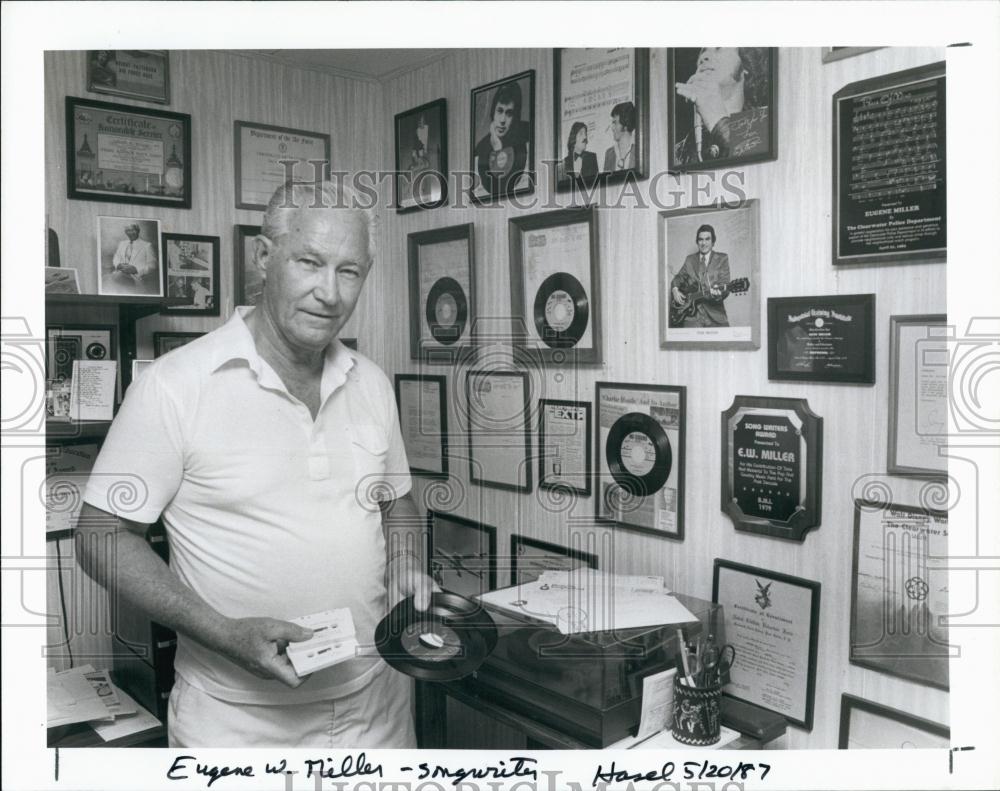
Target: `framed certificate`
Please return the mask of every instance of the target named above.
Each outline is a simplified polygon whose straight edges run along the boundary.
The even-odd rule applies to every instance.
[[[684,491],[686,403],[686,388],[682,386],[652,385],[596,382],[596,407],[598,414],[595,436],[596,444],[594,466],[599,495],[595,499],[596,521],[682,541],[684,535]]]
[[[277,188],[292,178],[298,181],[312,182],[322,176],[328,177],[331,152],[330,135],[288,128],[241,121],[234,121],[234,160],[236,208],[258,211],[264,211],[270,198]]]
[[[583,402],[541,399],[539,403],[539,488],[566,490],[587,497],[591,496],[592,488],[590,468],[591,448],[591,421],[592,405],[588,402]]]
[[[888,473],[921,477],[942,477],[947,475],[947,457],[943,451],[948,441],[949,341],[950,337],[946,314],[931,315],[899,315],[890,317],[890,371]]]
[[[72,199],[190,209],[192,200],[192,182],[191,115],[66,96],[67,155],[67,198]]]
[[[398,212],[435,208],[446,204],[448,197],[447,102],[442,98],[395,115],[395,153],[394,205]]]
[[[261,226],[239,224],[234,226],[234,253],[233,257],[234,273],[234,306],[253,306],[259,302],[263,290],[264,280],[261,273],[255,264],[253,248],[254,238],[261,233]]]
[[[948,749],[950,745],[950,727],[845,693],[841,697],[839,740],[838,749]]]
[[[822,509],[822,461],[823,419],[812,412],[805,399],[757,397],[737,395],[729,408],[722,413],[721,428],[723,467],[721,477],[721,509],[733,522],[737,530],[803,542],[806,532],[820,524]]]
[[[400,428],[412,474],[432,478],[448,478],[446,376],[432,376],[395,374],[395,391],[399,414]]]
[[[597,226],[593,206],[516,217],[509,221],[511,309],[515,324],[515,341],[533,356],[544,362],[598,364],[602,362]]]
[[[723,690],[726,695],[780,714],[790,723],[806,730],[812,730],[814,711],[821,586],[818,582],[716,558],[714,562],[713,583],[713,602],[723,605],[726,641],[735,648],[735,659],[730,670],[730,682]]]
[[[511,552],[511,568],[510,585],[517,585],[534,581],[546,570],[571,570],[585,566],[594,569],[598,569],[598,559],[596,555],[574,547],[568,547],[513,533],[510,544]]]
[[[833,96],[833,199],[832,228],[834,265],[864,265],[947,261],[945,62],[942,62],[848,84]]]
[[[640,48],[555,49],[553,56],[554,80],[554,146],[558,189],[568,189],[575,185],[592,186],[598,179],[614,183],[629,178],[644,178],[648,175],[649,93],[649,50]]]
[[[220,270],[220,237],[183,234],[161,233],[161,255],[166,271],[166,297],[186,298],[191,304],[174,307],[163,307],[160,313],[172,315],[189,315],[218,316],[220,312],[221,293]]]
[[[407,240],[410,310],[410,357],[428,363],[453,364],[471,351],[476,308],[473,223],[408,234]]]
[[[169,53],[165,50],[87,50],[87,91],[108,94],[144,101],[168,104],[170,99],[169,64]]]
[[[465,390],[468,426],[467,430],[470,479],[473,484],[528,493],[532,490],[530,421],[529,416],[529,382],[527,373],[515,371],[498,371],[472,370],[466,372]]]
[[[497,540],[495,527],[448,514],[428,510],[428,537],[429,545],[427,574],[444,590],[468,597],[477,596],[495,589],[497,584],[496,561]]]
[[[875,294],[769,298],[767,303],[768,323],[768,378],[772,380],[821,382],[855,384],[874,384],[876,363],[875,322]]]
[[[895,676],[942,689],[949,689],[948,600],[948,569],[943,561],[948,555],[948,512],[908,506],[855,500],[855,508],[850,639],[850,663]]]
[[[473,89],[471,93],[470,144],[470,169],[475,176],[470,196],[477,203],[515,195],[531,193],[534,189],[535,173],[535,105],[534,100],[535,70],[528,70]]]

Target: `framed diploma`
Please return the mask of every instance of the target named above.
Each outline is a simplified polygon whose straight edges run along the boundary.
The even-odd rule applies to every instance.
[[[844,693],[841,698],[839,740],[838,749],[950,749],[950,727]]]
[[[161,253],[166,271],[166,296],[186,299],[190,304],[173,307],[161,307],[161,313],[172,315],[187,315],[218,316],[220,312],[221,293],[220,270],[220,237],[169,233],[163,232],[161,236]]]
[[[899,315],[890,317],[890,370],[888,474],[924,477],[942,477],[947,475],[947,456],[942,452],[948,440],[948,424],[949,360],[947,315]]]
[[[546,570],[571,570],[586,566],[594,569],[598,569],[598,559],[596,555],[574,547],[567,547],[517,534],[512,534],[511,539],[511,571],[510,582],[511,586],[534,581]]]
[[[96,50],[87,52],[87,91],[108,94],[144,101],[168,104],[170,99],[169,66],[169,53],[165,50]]]
[[[520,194],[528,194],[534,190],[535,172],[535,104],[534,100],[535,70],[528,70],[476,88],[471,91],[470,148],[470,167],[474,179],[470,196],[477,203]]]
[[[767,303],[768,323],[768,379],[781,381],[801,381],[858,384],[874,384],[876,363],[875,324],[875,294],[769,298]]]
[[[447,203],[448,193],[447,113],[446,99],[442,98],[395,115],[395,156],[394,205],[398,212],[435,208]]]
[[[582,402],[540,399],[539,404],[539,466],[538,479],[540,488],[567,490],[588,498],[592,493],[590,468],[591,448],[591,419],[592,405],[588,402]]]
[[[596,382],[597,413],[595,470],[599,496],[595,498],[595,514],[597,521],[681,541],[684,536],[684,490],[686,402],[686,388],[681,386],[631,384]]]
[[[735,648],[735,659],[730,670],[730,682],[723,690],[725,694],[779,714],[792,724],[809,731],[813,728],[820,607],[821,583],[717,558],[714,562],[713,585],[713,602],[723,605],[726,641]]]
[[[311,182],[322,175],[328,177],[331,152],[329,135],[301,130],[241,121],[234,121],[234,161],[236,208],[263,212],[274,191],[292,177],[299,181]]]
[[[496,563],[497,540],[495,527],[448,514],[428,510],[428,535],[429,545],[427,574],[444,590],[468,597],[477,596],[495,589],[497,584]]]
[[[529,416],[529,380],[526,372],[473,370],[466,372],[467,433],[470,479],[473,484],[528,493],[532,490],[530,421]]]
[[[941,560],[947,557],[948,517],[946,512],[909,506],[855,500],[855,508],[850,640],[850,663],[941,689],[949,688],[948,601],[948,570]]]
[[[659,296],[661,349],[758,349],[760,339],[759,201],[751,199],[732,206],[707,206],[661,212],[659,216]]]
[[[160,206],[189,209],[192,201],[191,182],[191,115],[71,97],[66,97],[67,153],[67,197],[71,199]]]
[[[258,303],[262,293],[264,282],[262,274],[255,264],[253,246],[254,238],[261,233],[261,226],[239,224],[234,226],[234,254],[233,258],[234,272],[234,306],[252,306]]]
[[[941,62],[849,84],[833,95],[833,265],[864,265],[947,261],[945,63]]]
[[[602,362],[597,226],[593,206],[516,217],[509,221],[511,316],[515,318],[515,341],[537,359],[543,362],[597,364]]]
[[[554,49],[554,146],[558,189],[569,189],[575,184],[589,186],[599,179],[614,183],[630,178],[644,178],[648,175],[649,93],[649,50],[640,48]]]
[[[803,542],[806,532],[820,524],[822,507],[822,461],[823,419],[812,412],[805,399],[737,396],[721,418],[722,455],[721,508],[733,522],[737,530]]]
[[[446,383],[446,376],[431,376],[395,374],[395,392],[399,412],[400,428],[412,473],[431,478],[448,478]]]

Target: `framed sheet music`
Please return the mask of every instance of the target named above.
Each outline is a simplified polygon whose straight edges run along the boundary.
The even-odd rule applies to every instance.
[[[510,585],[517,585],[534,581],[543,572],[549,570],[571,570],[585,566],[594,569],[598,569],[598,559],[596,555],[576,547],[569,547],[513,533],[510,540],[511,558]]]
[[[470,479],[473,484],[528,493],[532,490],[532,470],[529,407],[529,380],[526,372],[495,370],[472,370],[466,372],[465,390],[468,426],[467,432]]]
[[[590,469],[591,449],[591,422],[592,404],[587,402],[539,399],[539,463],[539,488],[566,490],[587,498],[593,493]]]
[[[427,574],[444,590],[472,598],[497,588],[496,556],[497,548],[496,527],[449,514],[432,511],[427,511],[429,545]]]
[[[399,414],[400,428],[412,474],[432,478],[448,478],[446,376],[432,376],[395,374],[395,391]]]

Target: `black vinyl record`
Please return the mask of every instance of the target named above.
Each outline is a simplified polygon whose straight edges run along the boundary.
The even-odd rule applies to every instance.
[[[634,496],[648,496],[660,490],[668,479],[672,465],[672,452],[669,440],[662,426],[649,415],[631,411],[616,420],[609,432],[606,443],[606,459],[613,479],[624,489]]]
[[[375,636],[377,647],[384,660],[398,671],[424,681],[451,681],[467,676],[480,666],[496,645],[497,639],[496,627],[491,617],[480,604],[453,593],[434,592],[427,610],[420,612],[415,609],[412,596],[401,601],[376,627]]]
[[[542,341],[551,348],[572,348],[579,342],[586,329],[589,318],[589,303],[585,290],[580,282],[571,273],[557,272],[546,278],[539,287],[534,302],[534,321],[536,329]]]
[[[462,286],[452,277],[442,277],[435,282],[428,293],[425,309],[426,319],[435,340],[444,345],[453,345],[463,336],[468,315],[468,303]]]

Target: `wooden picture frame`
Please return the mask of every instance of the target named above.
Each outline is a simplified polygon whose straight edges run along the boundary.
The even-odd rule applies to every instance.
[[[87,91],[113,95],[143,101],[170,104],[169,54],[168,50],[90,50],[86,52],[87,64]]]
[[[161,254],[166,280],[165,296],[187,298],[192,302],[188,305],[160,307],[163,315],[220,316],[221,290],[220,263],[221,245],[219,236],[211,236],[162,232],[160,238]],[[205,256],[204,245],[208,245],[209,255]]]
[[[65,100],[67,197],[71,199],[190,209],[192,204],[192,123],[190,115],[163,110],[125,105],[67,96]],[[114,133],[103,130],[114,128]]]
[[[394,385],[400,428],[412,474],[427,478],[444,479],[449,478],[448,457],[447,389],[445,376],[395,374]],[[434,440],[439,452],[435,454],[437,463],[433,466],[422,466],[418,460],[430,455],[421,446],[429,440]],[[436,416],[431,418],[429,430],[424,431],[425,406],[436,411]],[[434,388],[438,391],[436,395],[427,391]],[[415,394],[417,403],[412,403]],[[414,416],[415,412],[416,425],[413,424]],[[416,394],[411,392],[415,388]]]
[[[315,169],[317,164],[321,166],[321,176],[328,178],[330,174],[331,147],[329,134],[253,122],[235,120],[234,125],[234,158],[235,208],[263,212],[275,190],[289,180],[289,169],[281,162],[285,160],[297,160],[290,170],[295,181],[313,182],[317,175]]]
[[[601,316],[599,249],[596,214],[592,205],[514,217],[508,221],[511,313],[515,324],[514,343],[535,360],[543,363],[600,364],[603,360]]]
[[[467,370],[465,376],[465,391],[467,410],[467,441],[470,481],[475,485],[525,493],[532,492],[531,434],[529,406],[531,395],[528,373],[520,371],[498,370]],[[478,444],[484,452],[481,457],[476,451]],[[503,476],[513,470],[513,475]]]
[[[448,194],[447,102],[444,97],[395,115],[394,123],[395,159],[395,174],[393,178],[393,206],[400,213],[423,209],[433,209],[447,204]]]
[[[591,455],[592,451],[592,404],[588,402],[570,401],[551,399],[540,399],[538,405],[538,487],[542,489],[570,492],[583,497],[590,497],[592,493]],[[556,430],[555,425],[562,425],[565,430]],[[571,482],[576,479],[576,486]]]
[[[575,547],[568,547],[515,533],[510,536],[510,586],[534,581],[538,575],[528,578],[532,572],[525,570],[525,563],[519,561],[519,558],[530,556],[535,563],[543,565],[545,570],[564,570],[580,567],[571,564],[575,561],[581,561],[589,568],[598,569],[598,559],[597,555]]]
[[[535,71],[531,69],[473,88],[471,94],[469,171],[476,175],[469,194],[473,202],[480,203],[533,192],[535,185],[536,132],[535,127]],[[493,137],[497,138],[502,148],[493,149]],[[497,132],[493,132],[495,119]]]
[[[233,257],[234,277],[234,306],[252,306],[258,304],[263,288],[263,277],[254,264],[253,247],[253,238],[262,233],[262,227],[257,225],[237,224],[234,228],[234,253]]]
[[[497,585],[497,529],[489,525],[453,515],[429,510],[427,514],[427,575],[444,590],[470,597],[496,589]]]
[[[839,723],[838,749],[896,749],[931,748],[946,749],[950,747],[950,728],[945,725],[842,692]],[[872,719],[861,738],[864,743],[858,743],[858,733],[866,715]],[[868,735],[875,736],[875,741],[869,744]],[[852,729],[854,734],[852,747]]]
[[[203,332],[187,332],[165,331],[153,332],[153,344],[154,358],[157,358],[206,334]]]

